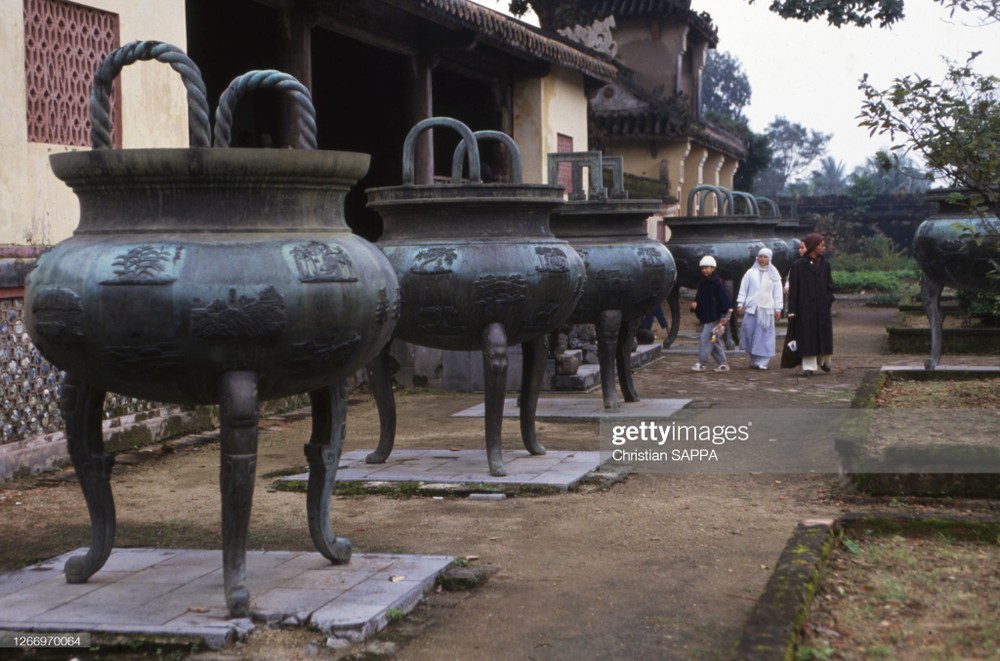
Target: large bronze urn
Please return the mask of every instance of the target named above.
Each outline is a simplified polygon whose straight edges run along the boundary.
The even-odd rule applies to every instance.
[[[500,440],[506,382],[508,345],[522,344],[524,366],[520,410],[522,439],[529,452],[542,455],[545,451],[536,438],[534,420],[546,360],[545,335],[565,322],[573,310],[584,283],[584,261],[565,240],[554,237],[549,226],[549,214],[564,203],[560,186],[520,183],[482,183],[477,136],[465,125],[451,118],[429,118],[415,125],[404,142],[403,186],[368,189],[369,205],[383,217],[384,231],[378,243],[399,276],[403,305],[394,337],[419,345],[446,350],[482,350],[484,360],[486,445],[490,474],[505,476]],[[414,156],[417,137],[434,126],[458,131],[467,154],[469,183],[462,183],[461,171],[453,169],[451,183],[420,185],[414,183]],[[368,459],[372,463],[384,461],[393,448],[394,428],[384,429],[378,448]],[[520,171],[519,155],[512,140],[505,136],[515,173]],[[385,401],[379,405],[385,421],[392,406]]]
[[[761,214],[759,204],[754,196],[717,186],[701,185],[693,188],[688,197],[688,215],[667,219],[670,235],[668,245],[677,265],[677,284],[668,296],[671,318],[671,328],[665,344],[669,346],[677,337],[680,315],[678,287],[696,288],[701,279],[699,264],[702,257],[710,255],[716,259],[717,267],[716,273],[727,281],[731,291],[733,281],[737,282],[754,262],[760,249],[765,246],[773,251],[772,262],[783,274],[798,255],[793,246],[797,239],[789,233],[779,236],[776,231],[781,219],[773,214]],[[716,215],[709,214],[709,201],[714,195]],[[730,347],[733,343],[730,338],[727,343]]]
[[[202,98],[203,111],[193,113],[193,148],[111,150],[99,134],[93,151],[52,155],[53,172],[73,189],[80,201],[80,222],[75,234],[41,256],[25,291],[28,329],[43,355],[67,373],[62,399],[70,451],[90,510],[93,542],[86,556],[72,557],[65,567],[68,582],[83,582],[100,569],[109,556],[115,533],[115,514],[109,480],[113,458],[105,453],[101,437],[101,404],[106,390],[170,403],[220,404],[222,461],[220,470],[226,600],[234,617],[249,614],[249,596],[245,586],[245,550],[255,474],[258,401],[309,391],[313,402],[314,433],[305,449],[311,468],[308,503],[309,526],[318,550],[336,563],[350,558],[350,543],[330,533],[328,501],[343,441],[344,378],[367,363],[389,339],[398,313],[399,295],[395,272],[377,247],[349,232],[342,209],[347,190],[368,170],[368,155],[315,150],[314,112],[306,89],[291,77],[274,71],[252,72],[236,79],[222,97],[216,117],[216,146],[228,147],[231,110],[242,93],[267,86],[288,92],[297,103],[302,149],[208,149],[207,105],[196,66],[174,48],[154,42],[136,42],[111,54],[97,74],[90,117],[98,133],[111,134],[106,124],[106,90],[123,65],[144,58],[183,63],[182,78]]]
[[[939,204],[939,211],[921,223],[916,232],[913,243],[914,256],[922,271],[921,284],[922,303],[929,320],[931,337],[931,354],[925,362],[925,369],[932,370],[940,363],[943,340],[943,314],[940,303],[943,287],[950,287],[962,291],[1000,293],[1000,280],[994,276],[1000,259],[1000,219],[996,214],[974,215],[965,207],[949,202],[949,196],[958,191],[940,190],[928,196]]]
[[[630,200],[623,186],[622,157],[604,157],[599,151],[549,154],[549,181],[557,180],[559,163],[571,163],[575,190],[569,202],[552,214],[550,222],[554,236],[567,240],[584,259],[587,277],[583,292],[567,323],[596,325],[603,401],[605,408],[616,409],[620,406],[615,384],[616,370],[623,397],[628,402],[639,401],[639,396],[632,381],[630,360],[635,334],[642,317],[663,301],[674,286],[677,273],[672,255],[665,246],[647,236],[646,219],[660,212],[661,204],[657,199]],[[606,165],[613,172],[611,194],[603,185],[603,175]],[[588,169],[591,181],[587,194],[582,191],[582,171]]]

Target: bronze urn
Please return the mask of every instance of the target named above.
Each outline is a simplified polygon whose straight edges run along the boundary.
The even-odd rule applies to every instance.
[[[65,567],[68,582],[84,582],[106,562],[115,536],[115,512],[109,481],[113,458],[104,451],[101,435],[101,405],[106,390],[166,402],[220,405],[222,519],[226,601],[233,616],[247,616],[250,606],[245,581],[246,546],[256,459],[258,401],[309,392],[313,402],[314,428],[306,452],[311,468],[308,503],[309,527],[318,550],[334,562],[347,562],[351,543],[330,533],[328,503],[343,439],[344,379],[369,361],[389,339],[399,310],[398,281],[390,264],[375,246],[349,232],[342,209],[347,191],[368,170],[368,155],[316,150],[314,112],[307,90],[290,76],[273,71],[251,72],[234,80],[221,99],[216,116],[215,146],[228,148],[232,108],[243,93],[265,87],[280,89],[296,100],[300,138],[299,150],[209,148],[207,103],[197,67],[174,47],[156,42],[134,42],[111,54],[98,72],[90,105],[95,150],[51,156],[52,169],[80,198],[80,221],[74,235],[41,256],[26,289],[27,327],[42,354],[67,373],[62,399],[69,447],[91,514],[92,544],[86,556],[72,557]],[[106,92],[123,65],[142,59],[166,61],[183,75],[192,108],[192,148],[110,150]]]
[[[486,445],[490,474],[505,476],[500,443],[509,345],[522,344],[524,361],[520,416],[523,445],[534,455],[546,452],[536,439],[534,417],[546,359],[545,336],[568,319],[584,286],[584,261],[567,242],[551,234],[549,214],[563,204],[562,188],[552,185],[481,182],[478,138],[501,139],[508,146],[516,173],[520,171],[520,158],[513,140],[502,134],[475,135],[467,126],[451,118],[429,118],[415,125],[404,142],[403,185],[368,189],[369,206],[383,216],[384,232],[378,243],[400,278],[402,308],[394,336],[414,344],[447,350],[482,350],[486,383],[485,404]],[[414,184],[414,155],[417,136],[434,126],[457,130],[469,165],[468,182],[463,184],[460,169],[453,169],[450,183],[421,185]],[[385,428],[377,450],[367,459],[372,463],[384,461],[392,449],[394,430]],[[384,421],[391,412],[391,395],[387,393],[379,409]]]
[[[574,191],[568,203],[553,213],[550,222],[554,234],[570,243],[584,259],[587,277],[583,292],[567,323],[596,325],[603,401],[605,408],[616,409],[620,406],[615,384],[616,370],[623,397],[628,403],[640,400],[631,376],[630,357],[637,328],[642,317],[663,301],[674,286],[677,274],[672,255],[664,245],[648,237],[645,219],[660,213],[661,201],[654,199],[630,200],[623,186],[623,163],[621,157],[605,157],[599,151],[549,154],[549,181],[557,179],[559,163],[572,164]],[[611,170],[613,183],[610,194],[602,184],[605,167]],[[582,192],[582,171],[588,169],[591,180],[588,193]]]

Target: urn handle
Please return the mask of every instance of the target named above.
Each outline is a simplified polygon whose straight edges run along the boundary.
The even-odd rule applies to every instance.
[[[612,188],[609,196],[613,199],[628,199],[628,194],[624,187],[624,158],[621,156],[611,156],[603,155],[603,170],[611,170],[612,174]]]
[[[747,192],[737,191],[732,191],[732,196],[736,199],[742,199],[745,203],[745,209],[742,215],[758,217],[760,216],[760,210],[756,198]],[[736,215],[735,204],[732,211],[734,215]]]
[[[448,127],[458,131],[463,141],[459,144],[468,144],[468,164],[470,180],[477,182],[481,181],[481,161],[477,141],[475,135],[467,125],[453,118],[441,117],[433,117],[422,120],[415,125],[406,136],[403,146],[403,185],[415,185],[415,150],[417,138],[425,131],[436,126]],[[453,169],[452,184],[461,184],[460,171],[456,174]]]
[[[112,147],[110,108],[110,96],[113,82],[124,66],[142,60],[155,60],[167,63],[180,74],[187,92],[189,129],[189,143],[191,147],[208,147],[210,143],[209,111],[206,88],[199,68],[185,53],[175,46],[157,41],[133,41],[111,52],[103,61],[95,73],[90,98],[91,143],[94,149],[108,149]]]
[[[757,203],[758,209],[766,207],[770,210],[771,217],[777,218],[781,219],[781,213],[779,208],[775,201],[770,198],[761,196],[755,196],[755,202]]]
[[[296,118],[299,135],[297,149],[317,149],[315,110],[309,90],[294,77],[289,74],[274,70],[254,70],[234,78],[221,97],[216,112],[213,147],[231,147],[233,113],[237,103],[246,92],[268,88],[272,88],[288,93],[295,102]]]
[[[558,181],[558,168],[561,163],[569,163],[572,167],[572,180],[573,192],[569,194],[570,201],[599,200],[606,200],[608,196],[608,191],[603,185],[604,160],[601,151],[589,151],[585,152],[569,152],[549,153],[548,158],[548,180],[550,184]],[[583,167],[588,168],[590,181],[588,192],[584,193],[583,184]]]
[[[699,213],[696,215],[705,216],[707,207],[706,201],[709,194],[714,192],[718,202],[720,215],[726,215],[728,210],[734,210],[734,200],[733,193],[727,189],[721,187],[708,184],[701,184],[692,188],[689,193],[687,202],[688,206],[688,216],[694,216],[694,199],[700,192],[701,196]]]
[[[499,131],[487,130],[480,130],[473,134],[477,140],[491,139],[501,142],[507,147],[510,154],[512,183],[520,184],[523,180],[522,173],[522,162],[519,147],[511,136]],[[452,160],[452,182],[460,181],[461,177],[462,164],[466,154],[466,143],[463,139],[456,148]]]

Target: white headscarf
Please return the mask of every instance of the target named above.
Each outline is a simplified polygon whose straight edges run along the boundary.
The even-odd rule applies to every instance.
[[[768,259],[768,266],[761,266],[759,262],[754,263],[758,277],[757,300],[757,316],[758,324],[763,328],[770,328],[773,324],[774,318],[775,301],[773,295],[773,282],[781,283],[781,277],[779,272],[771,263],[773,252],[765,247],[758,252],[758,256],[765,255]]]

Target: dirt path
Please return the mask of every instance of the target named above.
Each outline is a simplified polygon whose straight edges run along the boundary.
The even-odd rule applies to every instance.
[[[757,598],[794,526],[803,518],[832,517],[853,507],[838,500],[834,476],[736,475],[635,475],[605,491],[590,487],[575,493],[498,501],[360,496],[337,498],[332,507],[335,533],[349,537],[360,552],[402,552],[478,556],[477,564],[497,570],[488,584],[476,592],[439,596],[395,628],[415,634],[397,645],[399,659],[723,659],[735,644],[749,608]],[[895,312],[838,302],[835,323],[835,371],[803,380],[784,370],[750,371],[743,356],[732,358],[734,370],[726,374],[691,372],[692,355],[671,355],[636,373],[636,384],[643,397],[684,397],[714,407],[767,407],[779,398],[783,406],[846,407],[865,372],[885,363],[919,363],[923,357],[883,356],[885,327]],[[219,548],[218,447],[213,442],[159,459],[116,467],[113,481],[120,519],[117,546],[150,545]],[[86,507],[76,484],[46,485],[38,478],[0,486],[0,520],[6,540],[0,549],[0,569],[14,568],[88,543]],[[305,520],[305,495],[273,491],[268,473],[303,467],[302,445],[308,436],[308,418],[267,421],[260,442],[257,485],[249,546],[253,549],[312,550]],[[450,418],[450,414],[479,402],[479,395],[424,391],[399,394],[399,448],[482,447],[482,421]],[[198,658],[235,657],[270,659],[332,658],[316,633],[261,634],[240,649]],[[596,423],[539,423],[539,439],[550,449],[598,449]],[[371,399],[358,393],[349,408],[347,448],[374,447],[378,422]],[[504,427],[505,448],[520,448],[516,423]]]

